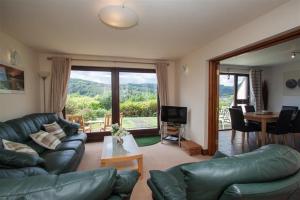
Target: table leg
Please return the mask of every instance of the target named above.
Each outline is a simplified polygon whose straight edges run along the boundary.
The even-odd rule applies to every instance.
[[[266,120],[262,120],[261,124],[262,128],[261,126],[262,131],[261,129],[262,142],[261,140],[262,143],[262,146],[266,144],[267,134],[267,121]]]
[[[138,163],[138,172],[140,175],[141,180],[143,177],[143,157],[141,157],[137,159]]]

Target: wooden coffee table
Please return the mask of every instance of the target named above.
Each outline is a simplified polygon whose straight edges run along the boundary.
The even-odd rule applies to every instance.
[[[122,145],[114,144],[113,143],[112,136],[106,136],[104,137],[103,148],[101,158],[101,166],[104,167],[110,166],[115,167],[119,170],[130,169],[136,169],[140,175],[141,178],[143,174],[143,155],[140,151],[132,135],[131,134],[123,137],[124,142]]]

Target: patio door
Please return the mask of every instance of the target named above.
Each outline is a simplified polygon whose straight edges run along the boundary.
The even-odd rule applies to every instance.
[[[227,130],[231,129],[231,123],[229,111],[229,108],[233,106],[241,106],[248,105],[250,100],[249,74],[238,74],[222,73],[221,75],[220,73],[219,86],[219,130]]]
[[[149,69],[136,69],[114,68],[89,67],[73,66],[68,87],[68,96],[65,109],[66,117],[70,120],[77,119],[79,124],[78,116],[82,118],[81,127],[88,134],[88,138],[93,138],[90,140],[97,140],[102,139],[104,135],[110,134],[110,128],[112,123],[118,123],[123,127],[129,130],[132,134],[143,135],[158,133],[158,107],[157,84],[155,70]]]

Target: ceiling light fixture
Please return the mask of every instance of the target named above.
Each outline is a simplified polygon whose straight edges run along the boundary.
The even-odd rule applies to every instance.
[[[296,54],[300,54],[300,52],[293,52],[291,53],[291,57],[292,59],[296,58]]]
[[[105,24],[111,27],[119,29],[128,29],[133,27],[137,25],[138,21],[138,17],[136,13],[132,10],[131,9],[124,6],[124,3],[123,5],[117,6],[108,6],[103,8],[99,11],[98,18]]]

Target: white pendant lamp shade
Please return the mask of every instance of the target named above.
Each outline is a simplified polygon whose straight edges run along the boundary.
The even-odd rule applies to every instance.
[[[125,29],[130,28],[138,24],[138,17],[136,13],[132,10],[126,7],[122,6],[108,6],[102,9],[101,9],[98,15],[99,19],[104,23],[107,25],[117,28],[121,29]]]

